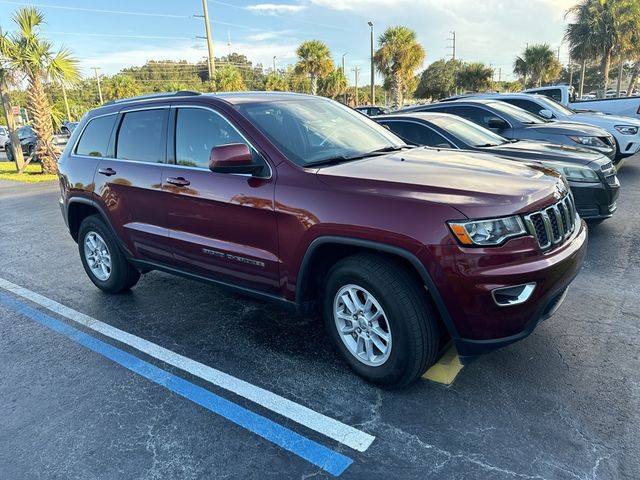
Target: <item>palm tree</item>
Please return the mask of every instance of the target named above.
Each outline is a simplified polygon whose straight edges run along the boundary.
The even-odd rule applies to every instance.
[[[318,88],[318,79],[323,77],[328,74],[334,69],[334,65],[330,55],[329,49],[325,43],[319,40],[304,41],[297,49],[296,52],[298,59],[295,68],[296,73],[308,75],[311,83],[311,94],[316,96]]]
[[[463,64],[458,73],[457,79],[457,83],[463,90],[472,91],[479,91],[486,90],[491,87],[492,83],[493,69],[482,63],[477,62]]]
[[[216,69],[214,76],[214,80],[217,91],[242,91],[246,89],[242,76],[239,70],[232,66],[226,65]]]
[[[425,56],[425,51],[418,41],[414,31],[404,26],[394,26],[387,29],[379,38],[379,48],[374,55],[374,62],[379,72],[385,76],[385,80],[390,84],[394,106],[398,109],[403,103],[403,97],[406,85],[410,83],[414,77],[414,71],[423,64]]]
[[[338,96],[342,95],[346,92],[348,85],[347,79],[341,67],[329,73],[321,82],[320,89],[323,95],[334,99]]]
[[[25,76],[27,82],[28,108],[32,120],[33,128],[39,140],[35,152],[36,156],[40,159],[43,173],[56,174],[57,166],[52,142],[53,132],[51,107],[45,89],[47,82],[58,82],[73,83],[79,81],[78,61],[74,58],[69,50],[64,47],[54,53],[52,45],[41,37],[40,28],[44,20],[42,13],[34,7],[22,7],[14,14],[13,19],[18,27],[17,32],[10,34],[0,31],[0,52],[8,68]]]
[[[566,16],[574,17],[574,22],[567,25],[565,32],[565,37],[568,41],[571,49],[577,48],[581,49],[592,58],[600,57],[601,84],[604,92],[607,88],[612,57],[615,53],[622,54],[631,41],[630,36],[634,34],[640,26],[640,8],[636,0],[582,0],[566,12]]]
[[[281,76],[274,72],[272,72],[265,78],[265,90],[270,91],[289,91],[289,86],[286,80]]]
[[[543,82],[548,82],[557,78],[561,70],[561,66],[555,54],[551,49],[548,44],[534,44],[526,48],[521,56],[516,57],[513,68],[514,74],[522,76],[526,82],[528,76],[531,80],[536,86],[541,86]]]

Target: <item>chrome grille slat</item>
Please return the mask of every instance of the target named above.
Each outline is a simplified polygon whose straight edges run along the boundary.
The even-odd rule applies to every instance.
[[[544,250],[560,243],[569,237],[576,227],[577,216],[573,199],[570,193],[556,203],[542,210],[525,215],[524,218],[525,224],[530,234],[535,237],[540,248]]]

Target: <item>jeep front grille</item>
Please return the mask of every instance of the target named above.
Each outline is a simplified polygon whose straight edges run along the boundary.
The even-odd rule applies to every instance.
[[[549,207],[539,211],[525,215],[524,219],[528,232],[535,237],[541,249],[547,249],[560,243],[572,234],[575,228],[577,215],[574,203],[571,194],[567,194],[564,198]]]

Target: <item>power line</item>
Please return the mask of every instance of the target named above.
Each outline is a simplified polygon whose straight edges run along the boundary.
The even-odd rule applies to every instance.
[[[145,35],[112,34],[108,33],[84,32],[46,31],[50,34],[83,36],[104,37],[124,38],[147,39],[157,39],[180,40],[191,40],[196,37],[163,36]]]
[[[4,4],[20,6],[32,6],[42,8],[49,8],[66,10],[114,14],[121,14],[139,16],[145,16],[169,18],[182,18],[186,19],[192,17],[185,15],[165,14],[149,12],[141,12],[117,10],[95,9],[82,7],[66,6],[62,5],[42,4],[36,3],[0,0],[0,4]]]

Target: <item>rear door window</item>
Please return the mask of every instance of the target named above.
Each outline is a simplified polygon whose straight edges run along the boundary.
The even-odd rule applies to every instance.
[[[116,144],[116,158],[120,159],[154,163],[164,163],[166,155],[165,137],[167,114],[168,109],[149,109],[124,113],[118,132]]]
[[[103,157],[107,156],[107,150],[110,138],[117,116],[113,114],[95,118],[89,121],[80,138],[76,147],[75,153],[78,155]]]
[[[505,99],[504,102],[505,102],[523,109],[533,114],[538,115],[543,108],[543,107],[532,101],[524,99]]]

